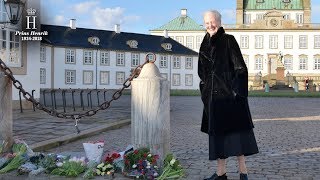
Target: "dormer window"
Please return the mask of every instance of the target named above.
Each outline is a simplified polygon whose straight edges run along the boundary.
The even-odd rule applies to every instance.
[[[137,48],[138,44],[139,43],[135,40],[128,40],[127,43],[128,46],[129,44],[130,48]]]
[[[290,3],[292,1],[290,0],[283,0],[283,3]]]
[[[90,37],[88,38],[88,42],[89,42],[93,45],[99,45],[100,39],[98,37],[92,36],[94,37]]]
[[[164,43],[160,45],[166,50],[169,51],[171,51],[172,45],[171,43]]]
[[[264,0],[256,0],[257,3],[264,3]]]

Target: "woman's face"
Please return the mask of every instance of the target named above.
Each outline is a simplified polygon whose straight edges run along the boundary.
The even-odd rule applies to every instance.
[[[212,36],[217,33],[218,30],[220,26],[219,22],[216,21],[215,16],[211,13],[206,13],[204,16],[204,22],[206,29],[206,30],[210,35],[211,36]]]

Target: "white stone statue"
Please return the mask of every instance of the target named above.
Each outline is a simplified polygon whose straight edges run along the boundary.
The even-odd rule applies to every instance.
[[[284,67],[283,60],[283,55],[281,51],[280,50],[278,57],[277,63],[277,67]]]

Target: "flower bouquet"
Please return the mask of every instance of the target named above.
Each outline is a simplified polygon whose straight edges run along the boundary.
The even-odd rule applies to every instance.
[[[173,154],[168,154],[164,160],[164,167],[161,175],[157,178],[156,178],[157,180],[172,179],[179,179],[183,177],[184,175],[184,171],[179,161],[175,158],[174,158]]]
[[[125,168],[125,172],[128,172],[125,175],[139,179],[153,179],[158,176],[158,172],[157,161],[159,157],[158,155],[153,155],[151,154],[149,149],[147,148],[139,148],[141,149],[137,149],[132,152],[130,152],[124,156]]]
[[[51,173],[51,174],[63,176],[68,176],[75,177],[84,172],[86,168],[86,166],[85,157],[78,158],[74,157],[66,161],[62,162],[57,162],[57,164],[56,164],[58,168],[54,169]]]
[[[89,161],[94,161],[98,163],[102,162],[101,161],[101,158],[103,153],[104,141],[89,141],[91,142],[83,143],[83,146],[85,151],[86,157],[87,157]]]
[[[2,164],[0,168],[0,174],[2,174],[16,169],[26,161],[27,161],[27,153],[26,155],[27,148],[25,144],[23,143],[14,143],[12,147],[12,153],[8,153],[4,158],[5,162],[3,161],[5,163],[0,163]]]

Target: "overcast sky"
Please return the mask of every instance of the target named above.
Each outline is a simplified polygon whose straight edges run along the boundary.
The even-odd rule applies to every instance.
[[[186,8],[189,16],[200,24],[202,24],[202,13],[206,10],[211,9],[215,9],[220,11],[222,15],[222,20],[224,24],[235,24],[235,20],[236,0],[163,0],[41,0],[41,22],[44,24],[48,24],[68,26],[70,19],[76,19],[76,26],[80,27],[97,29],[114,30],[114,24],[120,24],[122,31],[149,34],[149,30],[156,28],[166,23],[180,15],[180,10]],[[312,23],[320,23],[320,0],[311,0],[312,12]]]

